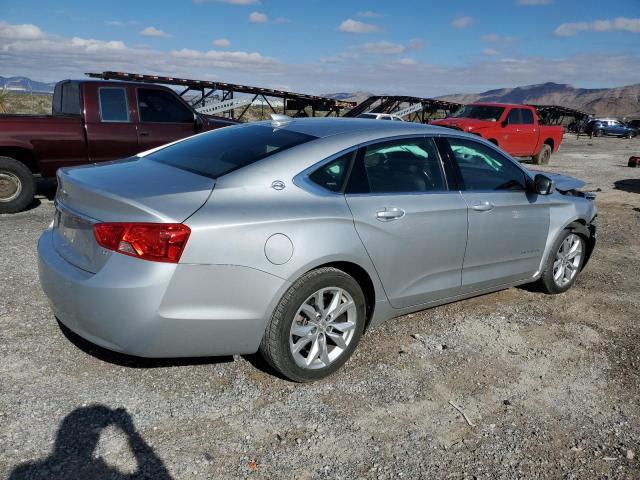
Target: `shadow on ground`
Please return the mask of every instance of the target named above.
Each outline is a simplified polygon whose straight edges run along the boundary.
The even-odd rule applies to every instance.
[[[93,405],[74,410],[63,419],[58,430],[53,451],[44,459],[25,462],[14,469],[10,475],[9,480],[43,479],[52,480],[78,480],[82,479],[103,480],[140,479],[145,478],[162,480],[172,479],[163,462],[135,428],[132,418],[125,409],[112,409],[103,405]],[[103,430],[111,425],[119,430],[127,437],[128,445],[137,463],[137,469],[132,473],[124,473],[109,465],[94,453]]]
[[[627,179],[623,180],[619,180],[614,182],[615,189],[624,191],[632,193],[640,193],[640,179]]]
[[[58,320],[58,324],[65,337],[73,344],[84,352],[102,361],[120,366],[132,368],[155,368],[177,366],[228,363],[233,362],[233,356],[201,357],[177,358],[145,358],[128,355],[116,352],[103,348],[88,341],[76,334]]]

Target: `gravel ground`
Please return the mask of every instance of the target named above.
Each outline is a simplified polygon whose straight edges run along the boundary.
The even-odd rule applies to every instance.
[[[564,295],[548,296],[518,287],[399,318],[368,332],[348,365],[329,379],[312,385],[295,385],[273,375],[258,359],[250,357],[176,361],[141,361],[100,350],[59,329],[37,281],[36,239],[52,218],[53,204],[44,197],[36,208],[13,216],[0,216],[0,378],[0,477],[25,478],[209,478],[506,478],[640,478],[640,337],[638,326],[640,299],[640,257],[636,254],[640,235],[640,170],[625,167],[631,153],[640,153],[640,140],[566,138],[560,153],[554,156],[548,169],[584,178],[592,190],[598,189],[599,243],[595,255],[573,289]],[[449,402],[465,413],[472,427]]]

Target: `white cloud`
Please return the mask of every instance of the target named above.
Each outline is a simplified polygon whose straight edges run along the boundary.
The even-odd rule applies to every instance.
[[[640,18],[633,18],[620,17],[610,20],[598,20],[590,22],[584,22],[564,23],[558,26],[553,33],[558,36],[572,36],[584,31],[599,32],[626,31],[636,33],[640,33]]]
[[[408,48],[406,46],[401,44],[384,41],[378,42],[372,42],[364,44],[358,47],[359,48],[369,53],[381,55],[397,54],[405,52]]]
[[[498,50],[491,48],[486,48],[482,50],[482,54],[486,56],[495,56],[499,55],[500,52]]]
[[[456,18],[451,22],[451,26],[458,29],[465,28],[472,24],[474,20],[473,19],[472,17],[468,16],[463,16],[461,17]]]
[[[517,0],[517,5],[528,6],[547,5],[553,3],[553,0]]]
[[[265,23],[269,20],[266,14],[260,12],[254,11],[249,16],[249,22],[252,23]]]
[[[231,43],[227,38],[218,38],[220,39],[215,39],[212,43],[214,46],[222,48],[226,48],[230,47]]]
[[[15,40],[28,40],[44,38],[44,32],[38,27],[32,24],[10,24],[0,20],[0,38],[5,38]]]
[[[354,20],[349,18],[341,23],[339,27],[339,31],[349,33],[372,33],[380,31],[380,29],[378,26]]]
[[[403,58],[399,60],[398,63],[402,65],[409,66],[417,65],[418,63],[417,61],[411,58]]]
[[[104,24],[108,26],[117,27],[124,27],[125,25],[125,23],[121,21],[105,21]]]
[[[383,15],[377,12],[369,10],[365,10],[367,11],[360,11],[356,13],[356,16],[363,18],[379,18],[383,16]]]
[[[170,37],[171,35],[153,26],[149,26],[140,31],[139,34],[143,36],[152,37],[163,38]]]

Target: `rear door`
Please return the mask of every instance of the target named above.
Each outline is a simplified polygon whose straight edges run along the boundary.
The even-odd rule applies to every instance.
[[[530,156],[535,153],[539,138],[539,128],[534,118],[534,113],[532,109],[524,108],[518,108],[519,112],[519,122],[516,126],[517,143],[519,144],[520,156]]]
[[[468,238],[462,273],[462,291],[466,293],[531,277],[538,269],[544,249],[549,229],[549,209],[548,198],[529,191],[527,176],[518,165],[495,149],[472,139],[448,136],[446,155],[456,167],[463,198],[468,206]]]
[[[125,158],[134,155],[139,151],[135,124],[132,119],[130,91],[125,85],[107,84],[103,87],[96,83],[85,85],[85,105],[95,105],[96,108],[86,108],[86,127],[89,161],[96,162]]]
[[[138,141],[141,152],[194,134],[196,127],[194,113],[173,93],[167,90],[148,87],[136,87],[137,97],[138,123],[137,129]]]
[[[378,273],[391,304],[394,308],[402,308],[452,296],[459,292],[467,231],[467,207],[459,191],[449,189],[443,172],[441,159],[432,139],[421,136],[376,143],[360,150],[352,170],[346,192],[346,199],[354,218],[355,227]]]

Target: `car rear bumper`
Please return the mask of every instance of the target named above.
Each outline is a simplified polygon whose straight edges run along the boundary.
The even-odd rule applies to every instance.
[[[136,356],[161,358],[176,357],[209,356],[253,353],[258,349],[267,320],[280,297],[289,284],[283,279],[258,270],[242,266],[177,264],[151,262],[113,253],[98,272],[94,274],[79,269],[62,258],[53,247],[50,230],[46,230],[38,242],[40,282],[56,317],[71,330],[93,343],[111,350]]]

